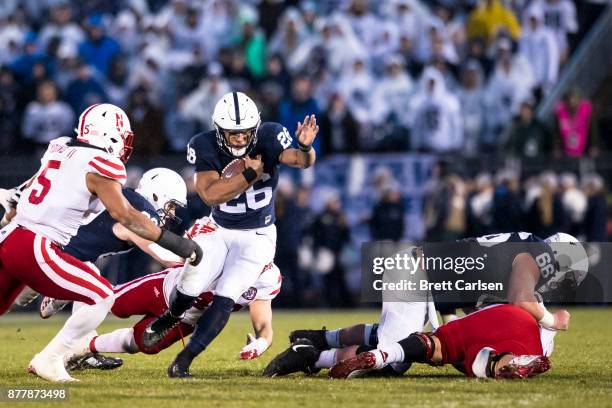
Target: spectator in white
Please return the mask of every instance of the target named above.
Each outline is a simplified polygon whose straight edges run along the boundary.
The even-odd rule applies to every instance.
[[[369,0],[351,0],[346,13],[349,22],[356,35],[365,46],[370,50],[372,49],[378,35],[379,26],[380,20],[371,12],[370,7]]]
[[[364,57],[357,57],[352,61],[339,78],[338,87],[339,92],[347,103],[349,109],[358,122],[363,125],[370,123],[370,98],[374,88],[375,80],[371,74]]]
[[[393,1],[383,2],[382,7],[386,18],[394,22],[402,32],[405,35],[413,41],[420,35],[422,23],[427,20],[428,11],[416,0],[391,0]]]
[[[31,141],[33,144],[42,149],[52,140],[58,137],[70,135],[72,127],[74,123],[74,113],[68,104],[62,101],[58,100],[58,93],[56,85],[51,81],[44,81],[38,86],[37,93],[37,99],[29,103],[26,108],[23,118],[22,127],[22,132],[25,138]]]
[[[431,19],[418,39],[418,45],[416,51],[417,57],[422,63],[426,64],[435,58],[441,58],[445,61],[454,64],[458,63],[459,57],[453,44],[445,34],[445,28],[442,22],[437,19]]]
[[[519,111],[521,102],[529,96],[534,86],[534,79],[531,67],[521,54],[512,55],[512,46],[509,39],[503,38],[497,42],[497,54],[494,71],[488,82],[486,92],[488,118],[487,125],[487,132],[484,143],[486,149],[493,148],[497,143],[497,137],[503,129]]]
[[[206,48],[205,42],[207,38],[204,25],[203,26],[201,12],[196,7],[189,7],[186,12],[184,19],[179,21],[176,25],[168,27],[172,40],[172,48],[178,50],[183,50],[190,51],[194,49],[199,49],[203,52],[205,52]]]
[[[451,152],[460,149],[463,143],[463,128],[460,105],[457,97],[446,90],[444,80],[440,72],[435,68],[427,67],[421,76],[418,93],[412,98],[409,111],[413,145],[423,150],[441,153]]]
[[[381,21],[379,24],[379,29],[374,43],[370,52],[370,58],[372,59],[374,71],[378,73],[384,70],[385,66],[385,60],[399,49],[399,41],[400,35],[399,30],[395,23],[388,21]]]
[[[461,86],[458,91],[458,95],[462,111],[464,135],[464,143],[463,152],[469,156],[475,156],[479,151],[480,143],[484,135],[486,120],[486,107],[484,83],[484,75],[478,60],[472,59],[467,61],[462,72],[461,79]]]
[[[230,85],[226,79],[222,77],[222,67],[216,62],[210,64],[207,69],[207,75],[200,83],[197,89],[186,96],[179,104],[179,109],[180,113],[184,118],[198,121],[198,129],[205,131],[210,130],[212,125],[211,119],[216,102],[220,100],[222,96],[231,91]]]
[[[587,195],[581,190],[578,187],[577,177],[572,173],[564,173],[560,175],[561,193],[561,201],[566,214],[567,213],[570,219],[570,233],[575,234],[580,233],[580,225],[582,224],[587,208]]]
[[[164,49],[151,45],[145,48],[130,70],[128,81],[128,85],[130,89],[134,89],[138,87],[143,87],[148,91],[153,103],[157,104],[160,100],[160,96],[163,90],[163,82],[161,79],[164,72]]]
[[[556,83],[558,77],[560,58],[559,47],[554,34],[549,28],[544,25],[542,10],[537,8],[530,8],[527,13],[527,18],[523,26],[522,33],[520,40],[520,52],[527,60],[530,64],[534,74],[536,87],[540,88],[544,94]]]
[[[52,6],[49,11],[50,17],[50,21],[41,29],[39,37],[39,44],[42,50],[46,48],[52,37],[60,37],[60,46],[67,43],[76,47],[85,39],[85,34],[83,30],[79,25],[72,21],[72,9],[70,3],[66,0],[61,0]]]
[[[276,30],[269,43],[267,49],[268,55],[279,54],[285,59],[289,58],[292,53],[302,44],[308,35],[305,28],[302,18],[298,10],[294,8],[288,8],[282,16]]]
[[[573,34],[577,32],[579,28],[576,16],[576,8],[574,2],[570,0],[534,0],[529,8],[540,8],[543,13],[545,25],[554,32],[558,45],[560,51],[561,61],[566,61],[568,54],[568,34]]]
[[[205,39],[207,48],[206,53],[208,60],[217,55],[219,48],[229,46],[231,42],[232,22],[229,9],[233,6],[231,3],[224,0],[209,0],[203,7],[202,23],[205,31]]]
[[[465,23],[459,16],[455,14],[452,8],[440,2],[434,7],[434,16],[432,17],[440,22],[444,28],[444,37],[448,39],[455,48],[462,47],[465,45],[466,40]]]
[[[292,55],[287,61],[287,66],[291,72],[300,72],[310,60],[312,53],[316,48],[321,47],[326,61],[327,66],[332,74],[337,74],[358,56],[366,54],[366,50],[356,36],[346,18],[339,14],[334,14],[322,22],[320,34],[316,37],[308,40],[298,47]]]
[[[138,21],[139,15],[131,8],[127,8],[120,11],[115,18],[112,23],[111,29],[114,37],[119,43],[125,54],[129,55],[133,55],[137,53],[138,47],[142,41],[141,34],[139,30]]]
[[[407,128],[409,124],[407,120],[407,114],[410,97],[414,89],[414,85],[413,81],[405,69],[403,59],[398,53],[387,57],[385,61],[386,70],[386,74],[376,85],[372,97],[370,113],[374,124],[381,125],[389,121],[393,121],[397,125]]]
[[[26,34],[29,29],[29,27],[24,24],[13,14],[7,17],[0,25],[0,66],[10,64],[23,54],[22,48],[26,39]]]

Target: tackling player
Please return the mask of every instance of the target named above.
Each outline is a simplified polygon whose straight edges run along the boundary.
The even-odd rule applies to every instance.
[[[65,355],[76,343],[100,324],[112,306],[114,299],[111,285],[83,262],[64,252],[62,248],[76,233],[79,227],[87,223],[106,208],[112,217],[131,231],[197,264],[201,259],[201,251],[195,242],[162,230],[146,216],[132,207],[122,194],[121,187],[127,177],[124,165],[131,152],[132,135],[128,118],[122,110],[112,104],[97,104],[89,107],[80,116],[77,130],[77,138],[61,137],[52,141],[41,160],[41,168],[26,184],[16,209],[17,213],[8,225],[0,231],[0,314],[5,313],[26,285],[40,293],[56,298],[78,301],[86,304],[67,320],[64,326],[45,348],[32,359],[28,370],[49,381],[74,381],[64,368]]]
[[[391,346],[389,352],[378,349],[361,353],[354,357],[342,360],[331,368],[329,375],[333,378],[351,378],[373,369],[380,369],[392,363],[400,363],[409,365],[414,362],[440,366],[449,363],[469,377],[506,379],[531,377],[544,372],[550,368],[550,361],[543,353],[539,327],[531,315],[523,309],[510,305],[492,305],[466,316],[445,324],[432,333],[414,333]]]
[[[225,94],[216,104],[212,118],[215,130],[194,136],[188,146],[187,160],[196,166],[195,187],[202,200],[213,208],[211,216],[215,229],[204,236],[201,243],[207,261],[195,267],[186,265],[171,296],[169,309],[145,330],[142,340],[146,347],[154,347],[174,326],[200,293],[218,279],[212,304],[202,315],[186,348],[179,353],[168,369],[169,377],[190,377],[189,367],[194,358],[204,351],[225,326],[236,301],[256,280],[264,266],[273,261],[275,252],[276,232],[274,224],[274,199],[278,180],[280,164],[303,169],[314,164],[316,157],[312,144],[319,130],[314,115],[308,116],[297,127],[296,134],[299,148],[292,148],[292,136],[281,124],[269,122],[261,123],[258,107],[247,95],[239,92]]]
[[[529,233],[517,232],[467,239],[488,248],[488,263],[506,274],[505,281],[509,282],[507,302],[524,309],[543,327],[543,335],[551,345],[556,330],[568,330],[569,314],[566,310],[559,310],[553,314],[547,311],[537,297],[554,298],[556,294],[568,287],[573,289],[580,284],[585,277],[588,269],[588,260],[586,252],[578,240],[567,234],[556,234],[543,241]],[[413,332],[421,331],[429,319],[434,329],[438,327],[432,302],[383,301],[380,324],[369,325],[363,324],[336,330],[296,330],[290,334],[290,341],[294,343],[301,338],[309,339],[315,349],[323,352],[312,362],[312,350],[306,347],[284,353],[273,360],[266,370],[267,375],[278,375],[298,371],[312,372],[319,368],[328,368],[335,363],[358,352],[377,346],[383,348],[395,343]],[[404,365],[394,364],[390,373],[402,374],[408,367]],[[454,310],[446,303],[436,303],[437,307],[449,313]],[[475,310],[476,303],[460,305],[468,312]],[[431,282],[445,278],[438,275],[428,277]],[[511,243],[506,246],[502,243]]]

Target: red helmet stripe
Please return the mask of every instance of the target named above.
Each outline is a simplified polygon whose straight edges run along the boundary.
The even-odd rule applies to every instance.
[[[81,118],[81,122],[79,126],[79,133],[78,137],[80,137],[83,133],[83,131],[85,120],[86,117],[91,110],[101,104],[95,104],[86,109]]]

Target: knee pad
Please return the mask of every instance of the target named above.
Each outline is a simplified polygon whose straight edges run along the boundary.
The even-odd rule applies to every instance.
[[[435,344],[431,335],[427,333],[414,332],[406,338],[398,342],[401,346],[404,352],[406,362],[413,362],[426,363],[432,365],[438,365],[431,360],[435,351]]]

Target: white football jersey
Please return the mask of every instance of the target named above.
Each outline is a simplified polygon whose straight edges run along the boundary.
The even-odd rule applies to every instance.
[[[279,268],[274,264],[270,263],[264,269],[255,283],[238,298],[234,307],[234,312],[248,307],[254,300],[271,300],[275,298],[281,290],[282,278]],[[200,295],[191,308],[186,311],[182,321],[194,326],[203,312],[212,302],[217,281],[215,280],[207,290]],[[170,295],[173,289],[176,285],[183,267],[170,268],[164,280],[163,286],[164,296],[167,304],[169,304]]]
[[[123,185],[126,179],[126,171],[123,163],[117,158],[100,149],[72,143],[73,139],[66,137],[61,137],[51,141],[47,150],[41,160],[41,167],[30,186],[23,191],[17,207],[17,214],[12,221],[63,246],[67,244],[71,237],[75,235],[80,226],[88,223],[104,210],[104,206],[98,197],[90,193],[86,184],[86,175],[91,172],[117,181]]]

